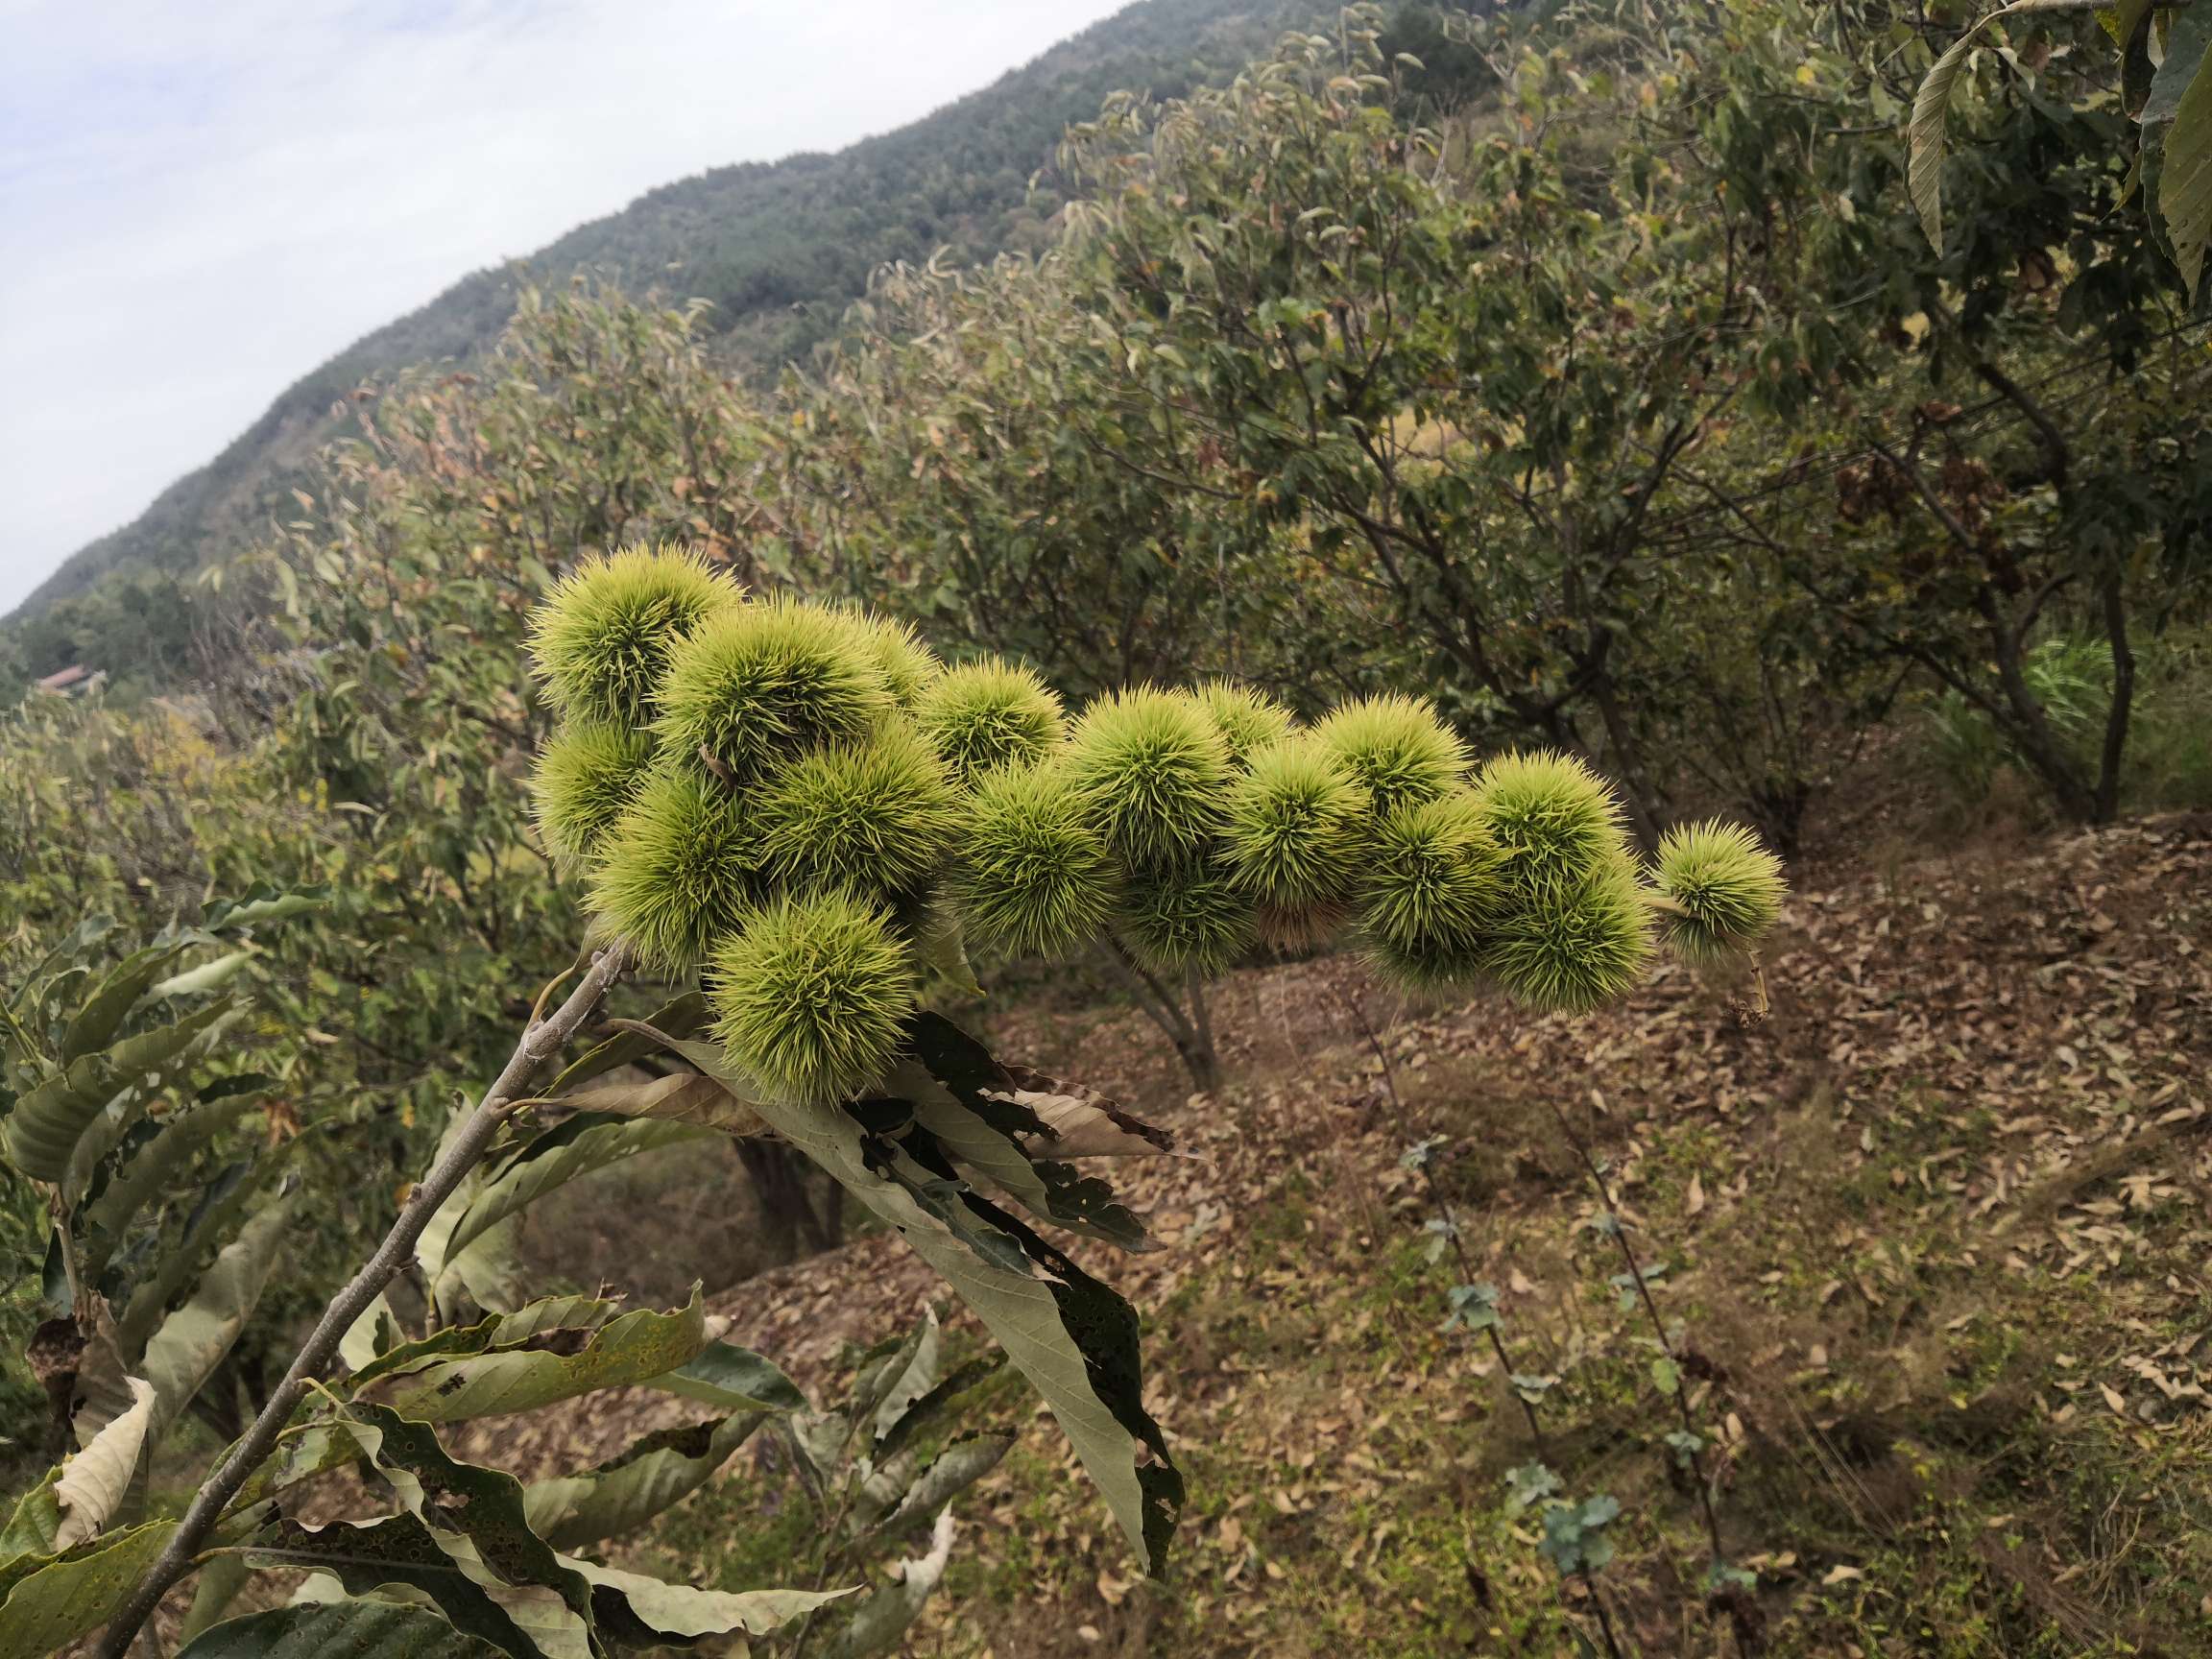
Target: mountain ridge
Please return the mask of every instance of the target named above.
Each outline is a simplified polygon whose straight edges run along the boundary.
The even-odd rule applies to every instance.
[[[251,424],[205,464],[170,483],[135,518],[73,551],[6,616],[7,624],[23,624],[114,571],[190,571],[246,540],[282,493],[286,477],[343,427],[331,411],[362,383],[430,363],[466,359],[497,338],[520,286],[593,270],[642,287],[664,288],[675,271],[685,296],[710,301],[709,325],[741,365],[772,370],[826,335],[874,270],[893,260],[926,257],[942,246],[970,260],[1040,240],[1060,197],[1030,189],[1065,126],[1093,114],[1107,92],[1133,86],[1166,98],[1233,74],[1317,8],[1291,0],[1139,0],[918,120],[831,152],[801,151],[772,161],[735,161],[661,185],[505,266],[467,273],[426,303],[371,331],[285,388]]]

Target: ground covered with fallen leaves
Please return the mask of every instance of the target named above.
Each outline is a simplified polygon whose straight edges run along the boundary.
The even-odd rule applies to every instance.
[[[1145,1584],[1050,1421],[1010,1376],[973,1396],[967,1422],[1022,1426],[1017,1450],[961,1503],[960,1561],[911,1649],[952,1656],[1563,1654],[1597,1633],[1591,1583],[1560,1577],[1506,1476],[1538,1455],[1507,1374],[1484,1334],[1445,1327],[1450,1290],[1472,1275],[1498,1287],[1498,1328],[1568,1497],[1618,1501],[1595,1590],[1624,1648],[1647,1654],[1727,1654],[1741,1638],[1787,1655],[2186,1655],[2212,1651],[2212,820],[2198,815],[2050,839],[1996,854],[1892,855],[1882,868],[1796,874],[1800,887],[1766,966],[1768,1016],[1741,1019],[1746,992],[1669,970],[1623,1007],[1587,1020],[1526,1019],[1500,1003],[1408,1012],[1339,958],[1244,974],[1220,989],[1215,1016],[1232,1082],[1214,1096],[1187,1097],[1166,1047],[1131,1009],[1016,1010],[991,1022],[1001,1050],[1113,1092],[1196,1155],[1117,1166],[1166,1248],[1139,1257],[1074,1251],[1142,1313],[1149,1399],[1190,1486],[1180,1540],[1163,1579]],[[853,1351],[906,1325],[940,1287],[895,1238],[878,1234],[724,1293],[729,1336],[772,1356],[810,1389],[833,1392]],[[762,1440],[631,1550],[642,1561],[733,1589],[766,1581],[794,1501]],[[537,1475],[608,1456],[684,1405],[633,1390],[473,1431],[469,1451]],[[1682,1451],[1683,1408],[1700,1443],[1726,1559],[1757,1581],[1729,1613],[1708,1610],[1709,1533]],[[1617,1213],[1671,1334],[1671,1358],[1622,1275]],[[1613,1202],[1602,1200],[1561,1122],[1594,1151]],[[1432,1137],[1433,1186],[1402,1154]]]

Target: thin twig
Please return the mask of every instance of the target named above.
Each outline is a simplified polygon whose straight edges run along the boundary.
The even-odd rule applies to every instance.
[[[173,1535],[131,1599],[108,1625],[98,1650],[98,1659],[125,1659],[132,1641],[170,1587],[183,1576],[232,1498],[268,1455],[319,1373],[328,1366],[347,1332],[399,1272],[413,1261],[415,1246],[429,1221],[483,1156],[506,1117],[507,1107],[587,1020],[624,965],[619,946],[601,950],[581,984],[549,1019],[527,1026],[508,1063],[430,1172],[411,1192],[393,1227],[371,1259],[330,1304],[249,1431],[200,1489]]]
[[[1324,977],[1355,1022],[1380,1067],[1400,1134],[1408,1133],[1405,1103],[1397,1084],[1395,1067],[1364,1010],[1334,975]],[[1549,1469],[1553,1463],[1552,1453],[1534,1402],[1516,1384],[1514,1369],[1496,1318],[1482,1328],[1510,1390],[1524,1414],[1540,1462]],[[1464,1246],[1455,1215],[1425,1158],[1417,1166],[1429,1197],[1436,1209],[1465,1283],[1475,1284],[1478,1272]],[[1578,1572],[1611,1659],[1624,1659],[1593,1569],[1583,1566]]]
[[[1394,1066],[1365,1012],[1340,982],[1332,977],[1329,982],[1354,1022],[1381,1068],[1383,1084],[1392,1104],[1398,1131],[1402,1136],[1409,1132],[1404,1100],[1397,1084]],[[1445,1235],[1455,1254],[1464,1283],[1473,1284],[1479,1279],[1477,1269],[1465,1248],[1455,1214],[1425,1158],[1417,1167],[1426,1190],[1445,1228]],[[1514,1370],[1498,1327],[1494,1322],[1483,1328],[1511,1393],[1521,1406],[1540,1459],[1548,1465],[1552,1461],[1548,1439],[1533,1403],[1513,1383]]]
[[[1602,1170],[1565,1113],[1555,1102],[1548,1102],[1560,1129],[1590,1176],[1611,1222],[1610,1230],[1663,1355],[1673,1369],[1673,1398],[1685,1441],[1685,1454],[1697,1492],[1716,1571],[1726,1562],[1713,1492],[1713,1479],[1708,1477],[1702,1453],[1703,1439],[1691,1413],[1686,1383],[1674,1346],[1626,1234],[1626,1227]],[[1739,1648],[1749,1652],[1756,1646],[1753,1637],[1733,1618],[1729,1626]]]
[[[1564,1113],[1554,1102],[1551,1109],[1589,1175],[1612,1222],[1610,1229],[1639,1299],[1649,1319],[1662,1353],[1677,1369],[1673,1395],[1684,1432],[1699,1440],[1679,1372],[1679,1360],[1647,1280],[1628,1239],[1613,1194],[1600,1167]],[[1725,1560],[1717,1515],[1698,1451],[1687,1454],[1696,1479],[1704,1519],[1715,1561]]]

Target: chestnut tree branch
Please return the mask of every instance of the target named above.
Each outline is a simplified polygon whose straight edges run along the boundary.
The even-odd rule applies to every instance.
[[[485,1154],[501,1123],[539,1072],[589,1018],[624,965],[621,946],[600,950],[579,985],[550,1017],[529,1022],[508,1063],[426,1176],[416,1186],[378,1249],[331,1303],[250,1429],[198,1492],[170,1540],[124,1607],[109,1623],[98,1649],[99,1659],[122,1659],[165,1593],[188,1572],[199,1551],[246,1479],[270,1453],[312,1382],[328,1367],[345,1334],[394,1279],[413,1262],[416,1245],[429,1221]]]

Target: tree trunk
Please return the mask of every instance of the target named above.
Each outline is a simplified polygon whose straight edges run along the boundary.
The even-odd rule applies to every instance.
[[[1193,975],[1186,977],[1185,994],[1180,996],[1142,966],[1119,939],[1109,932],[1102,944],[1108,960],[1130,990],[1140,1009],[1169,1039],[1197,1091],[1212,1093],[1221,1082],[1218,1058],[1213,1040],[1203,983]]]
[[[2112,688],[2104,735],[2094,806],[2094,823],[2109,824],[2117,817],[2123,766],[2131,717],[2135,666],[2128,630],[2121,565],[2117,560],[2109,562],[2100,580],[2100,595],[2113,669]]]

